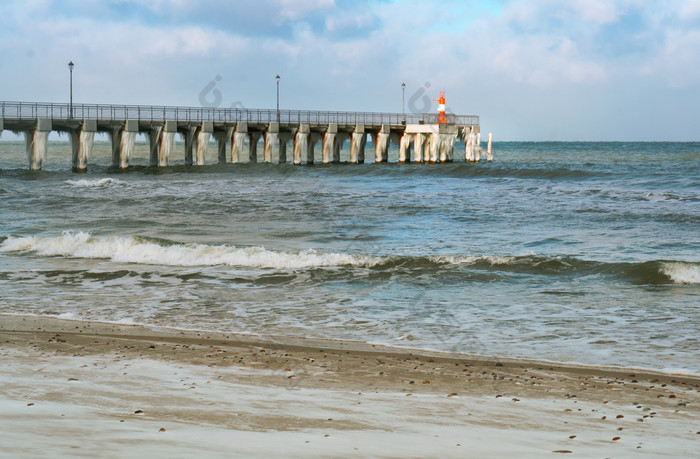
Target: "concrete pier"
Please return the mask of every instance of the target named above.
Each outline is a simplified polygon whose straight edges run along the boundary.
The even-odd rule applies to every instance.
[[[324,164],[340,162],[345,140],[349,143],[347,155],[350,164],[364,163],[368,135],[374,140],[374,163],[389,162],[389,149],[392,144],[398,147],[398,162],[443,163],[453,161],[455,143],[458,138],[465,142],[465,161],[478,161],[482,154],[492,160],[490,137],[488,151],[480,147],[479,117],[448,115],[444,123],[434,114],[413,114],[255,110],[176,107],[126,106],[74,104],[71,111],[67,104],[0,102],[0,128],[24,133],[29,166],[33,170],[41,169],[47,154],[46,140],[49,132],[67,132],[71,138],[73,170],[80,173],[87,170],[96,133],[108,132],[111,142],[112,166],[127,170],[133,154],[136,133],[144,133],[148,141],[149,163],[152,167],[166,167],[176,153],[176,138],[178,133],[184,141],[184,161],[186,165],[204,165],[207,161],[208,144],[212,138],[217,142],[216,156],[219,163],[254,162],[312,164],[318,159]],[[315,145],[320,142],[320,158],[315,158]],[[292,144],[291,159],[287,153],[288,143]],[[258,142],[262,138],[262,152],[258,154]]]

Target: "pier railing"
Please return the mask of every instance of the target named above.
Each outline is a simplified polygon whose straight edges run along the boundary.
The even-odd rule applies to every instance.
[[[362,124],[374,125],[431,124],[438,124],[438,114],[392,113],[370,112],[315,111],[303,110],[279,110],[279,116],[275,109],[250,109],[162,106],[82,104],[13,102],[0,102],[0,117],[6,119],[35,119],[39,118],[62,119],[91,119],[103,121],[137,120],[142,121],[172,121],[195,122],[206,121],[230,123],[245,121],[251,123],[296,123],[325,124],[334,123],[343,125]],[[475,126],[479,124],[479,117],[475,115],[462,115],[446,114],[448,124]]]

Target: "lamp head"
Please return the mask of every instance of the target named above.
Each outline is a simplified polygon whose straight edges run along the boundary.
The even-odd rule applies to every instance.
[[[275,78],[278,82],[280,80],[280,76],[277,74]]]
[[[71,60],[68,64],[69,69],[72,71],[74,67],[74,64]]]

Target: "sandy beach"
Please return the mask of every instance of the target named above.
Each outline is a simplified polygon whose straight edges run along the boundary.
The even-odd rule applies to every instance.
[[[546,362],[502,360],[396,349],[355,342],[312,340],[185,331],[35,317],[1,315],[0,320],[0,356],[3,370],[0,377],[0,455],[7,457],[191,457],[509,457],[539,457],[562,454],[584,457],[692,457],[700,444],[700,378],[632,370],[555,365]]]

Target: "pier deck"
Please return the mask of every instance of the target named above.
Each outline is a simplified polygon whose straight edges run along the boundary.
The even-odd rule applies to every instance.
[[[95,132],[107,132],[111,138],[113,165],[127,170],[136,133],[144,133],[149,141],[151,166],[166,166],[175,146],[175,134],[180,133],[185,140],[185,164],[202,165],[211,136],[218,141],[218,162],[258,161],[258,141],[263,138],[262,161],[287,163],[287,144],[292,142],[293,152],[291,160],[294,164],[313,163],[315,145],[321,142],[323,163],[339,162],[341,148],[347,139],[350,143],[350,163],[364,163],[367,134],[371,135],[375,146],[375,162],[386,162],[389,144],[393,142],[399,146],[399,162],[450,162],[453,157],[455,140],[459,137],[465,141],[465,160],[477,160],[481,152],[479,117],[447,114],[447,123],[439,123],[438,114],[432,114],[246,109],[232,109],[161,106],[32,103],[23,102],[0,102],[0,134],[4,128],[25,135],[30,169],[41,169],[46,153],[46,141],[49,131],[70,133],[73,151],[73,169],[78,172],[86,171]]]

